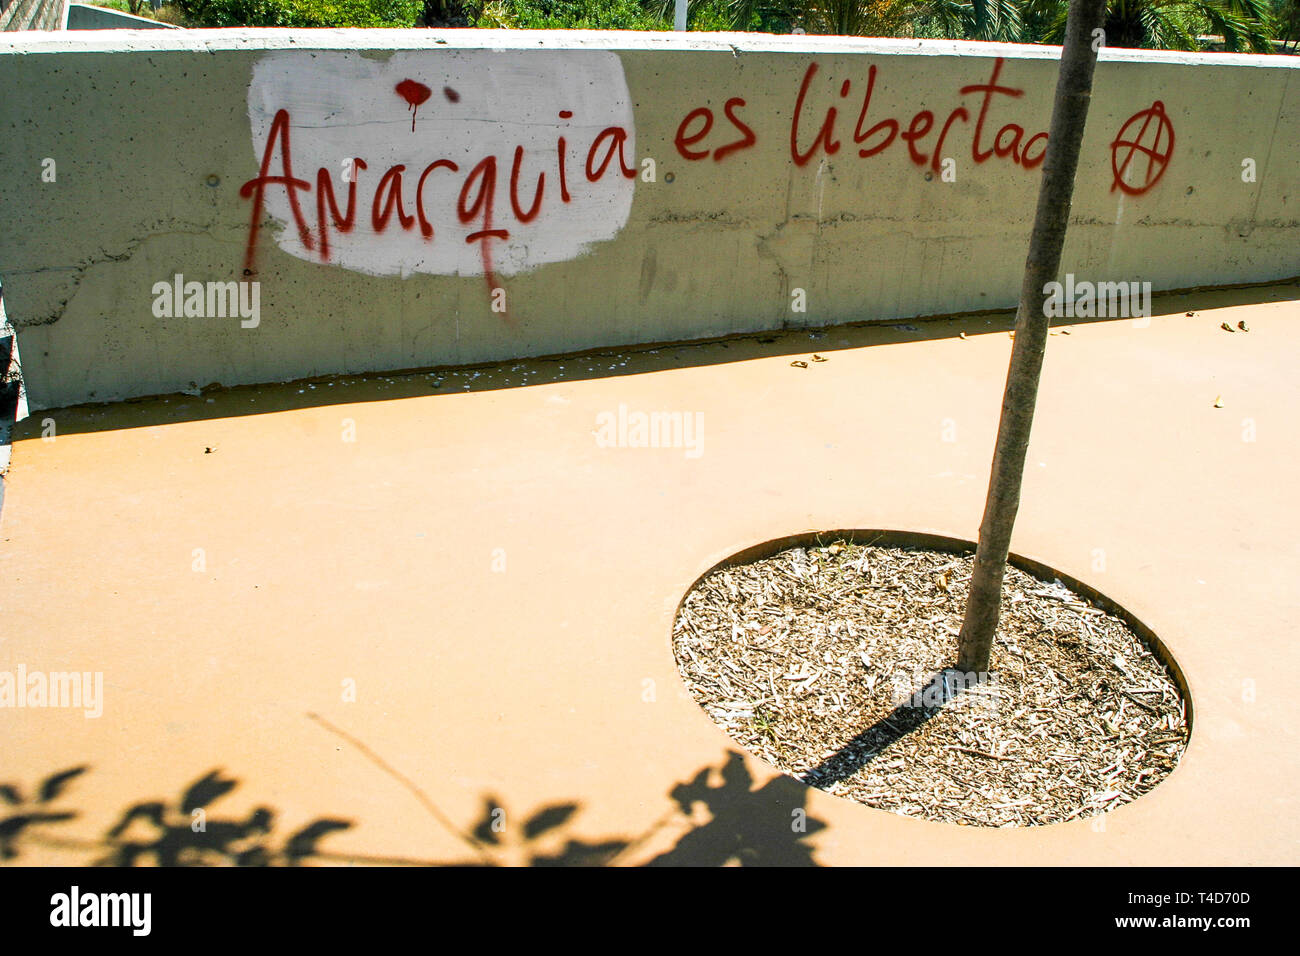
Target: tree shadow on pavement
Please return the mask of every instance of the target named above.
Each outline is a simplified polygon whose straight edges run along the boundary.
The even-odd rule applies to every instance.
[[[284,835],[277,826],[276,810],[263,805],[239,816],[224,814],[218,804],[238,787],[240,782],[216,768],[188,785],[172,798],[139,800],[122,810],[114,824],[98,839],[68,837],[62,825],[83,815],[67,807],[70,785],[89,768],[83,765],[51,774],[28,798],[17,784],[0,784],[0,860],[24,865],[24,850],[46,847],[83,856],[85,866],[289,866],[335,864],[360,864],[418,866],[602,866],[630,862],[682,830],[672,847],[639,862],[651,866],[817,865],[808,837],[826,828],[826,823],[809,816],[804,806],[809,788],[790,777],[778,776],[757,788],[741,753],[729,750],[720,765],[701,768],[691,779],[668,790],[669,809],[637,837],[615,835],[593,838],[575,833],[574,824],[583,806],[575,800],[542,805],[518,822],[499,798],[485,794],[478,819],[462,830],[439,812],[439,821],[466,846],[469,858],[444,860],[380,857],[333,851],[320,845],[329,836],[358,827],[356,821],[326,815]]]
[[[968,687],[961,672],[948,668],[934,672],[917,690],[897,704],[892,711],[842,745],[837,751],[800,776],[804,783],[822,789],[852,776],[879,756],[890,746],[920,728]]]

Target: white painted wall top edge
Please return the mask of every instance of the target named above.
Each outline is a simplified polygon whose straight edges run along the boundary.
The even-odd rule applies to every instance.
[[[463,49],[525,50],[534,49],[591,49],[636,52],[641,51],[783,52],[819,54],[850,53],[937,56],[999,56],[1023,59],[1057,59],[1061,47],[1032,44],[1014,44],[953,40],[929,40],[734,33],[692,33],[629,31],[599,31],[375,29],[307,30],[249,28],[204,30],[115,30],[60,32],[29,31],[6,34],[0,41],[0,55],[37,53],[164,52],[302,49],[307,50],[408,50],[441,47]],[[1102,62],[1141,62],[1300,69],[1300,56],[1138,50],[1110,48],[1101,51]]]

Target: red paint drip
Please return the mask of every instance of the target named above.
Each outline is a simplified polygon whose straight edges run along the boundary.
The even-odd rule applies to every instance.
[[[416,114],[420,105],[427,101],[431,95],[431,90],[428,86],[408,78],[396,84],[395,91],[408,103],[408,107],[412,113],[412,133],[415,129]]]

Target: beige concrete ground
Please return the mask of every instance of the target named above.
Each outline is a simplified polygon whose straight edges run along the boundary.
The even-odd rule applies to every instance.
[[[538,362],[433,378],[427,375],[254,389],[38,415],[20,427],[0,525],[0,669],[103,671],[105,707],[97,720],[70,709],[0,709],[0,780],[29,793],[52,771],[89,765],[48,807],[80,816],[18,834],[16,863],[79,862],[105,853],[94,845],[134,802],[170,801],[171,845],[224,840],[219,824],[271,809],[271,835],[243,827],[272,848],[321,817],[350,823],[311,844],[317,859],[524,860],[569,852],[569,859],[603,859],[630,841],[613,862],[699,862],[1181,864],[1297,863],[1296,698],[1289,672],[1300,573],[1299,434],[1300,287],[1292,285],[1160,299],[1148,328],[1123,320],[1074,325],[1051,339],[1014,549],[1094,584],[1155,628],[1185,669],[1197,711],[1191,746],[1180,768],[1152,794],[1101,819],[1016,831],[984,831],[910,820],[803,788],[752,759],[728,760],[729,740],[681,689],[668,640],[675,606],[695,578],[724,556],[766,539],[817,527],[908,528],[972,538],[978,522],[1010,341],[1007,316],[863,329]],[[599,447],[597,415],[627,410],[702,412],[702,450]],[[195,834],[181,791],[217,767],[240,783],[229,794],[201,793],[211,837]],[[460,835],[503,807],[498,844],[476,851]],[[530,840],[523,822],[541,808],[572,803],[537,822]],[[126,833],[153,840],[159,829],[138,819]],[[39,437],[45,416],[55,419],[56,440]]]

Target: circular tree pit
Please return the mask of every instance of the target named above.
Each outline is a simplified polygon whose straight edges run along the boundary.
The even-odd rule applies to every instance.
[[[1062,822],[1115,809],[1151,790],[1174,770],[1187,744],[1192,716],[1176,665],[1149,630],[1103,596],[1025,559],[1013,558],[1004,583],[1002,613],[987,675],[952,672],[973,564],[972,543],[896,532],[839,532],[761,546],[727,561],[700,579],[681,603],[673,629],[674,652],[682,677],[708,715],[749,752],[813,787],[895,813],[962,825],[1008,827]]]

